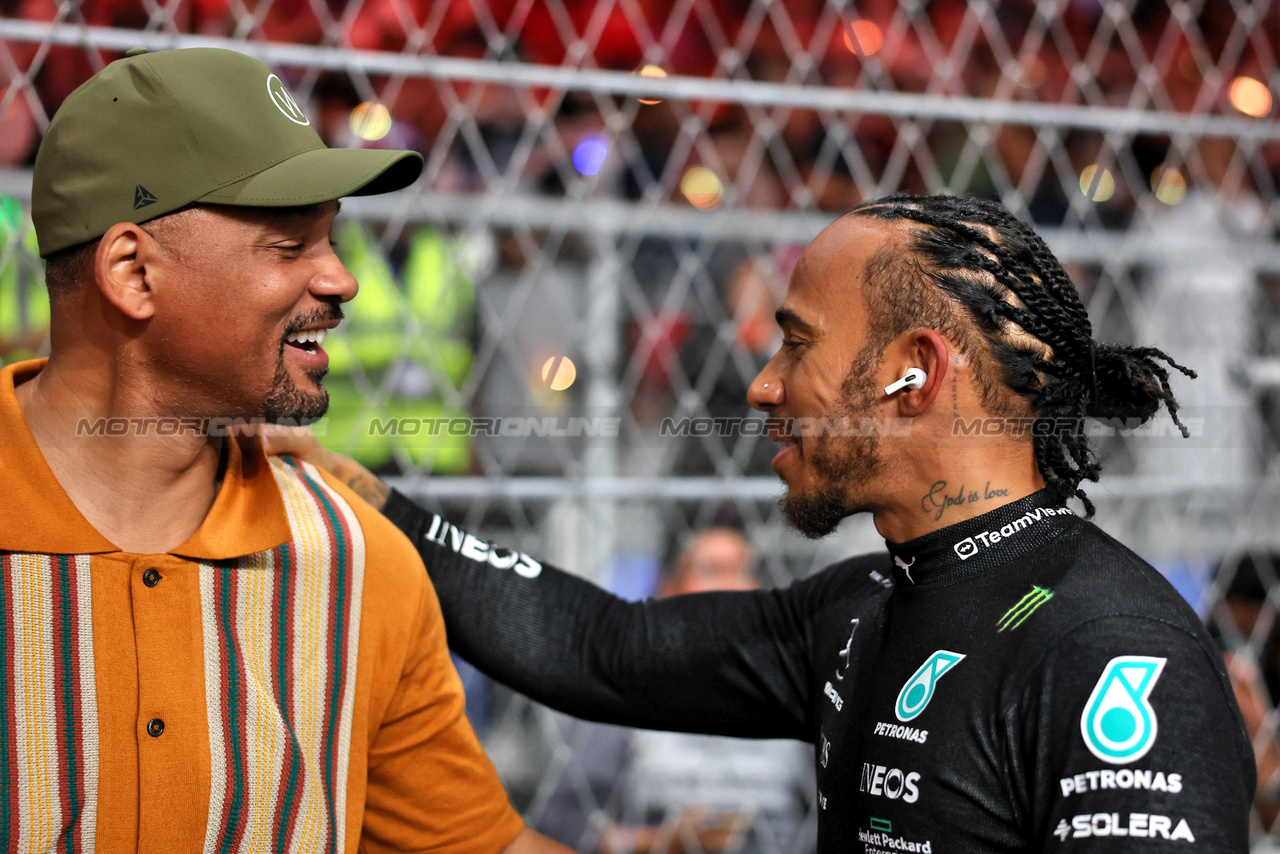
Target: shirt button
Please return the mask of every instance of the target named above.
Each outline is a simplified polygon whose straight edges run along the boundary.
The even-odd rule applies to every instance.
[[[155,587],[161,579],[161,576],[155,568],[149,568],[143,574],[142,579],[145,586],[150,587]]]
[[[147,725],[147,731],[150,736],[155,737],[162,735],[165,729],[165,724],[163,720],[159,718],[152,718]]]

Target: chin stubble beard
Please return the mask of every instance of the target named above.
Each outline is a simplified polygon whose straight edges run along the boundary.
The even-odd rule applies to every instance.
[[[808,539],[820,539],[832,533],[841,521],[853,512],[846,505],[842,494],[837,491],[824,489],[816,494],[800,497],[789,492],[781,500],[782,511],[789,523]]]
[[[328,408],[329,402],[328,393],[320,383],[328,370],[311,371],[307,374],[320,390],[317,394],[305,394],[292,380],[284,366],[282,349],[273,380],[273,388],[263,405],[263,418],[270,423],[286,422],[299,425],[312,423],[324,415]]]
[[[291,425],[304,425],[316,421],[328,411],[329,397],[321,382],[328,368],[308,371],[307,375],[320,391],[314,394],[305,393],[294,384],[285,367],[284,354],[288,334],[324,322],[341,322],[344,314],[336,304],[306,312],[294,318],[288,326],[285,335],[280,342],[276,367],[272,382],[272,390],[263,404],[263,417],[270,423],[287,423]]]
[[[820,478],[820,484],[809,494],[798,495],[789,490],[781,502],[784,516],[801,534],[811,539],[819,539],[833,532],[842,520],[862,509],[849,501],[850,486],[867,480],[880,469],[880,461],[877,455],[877,440],[872,436],[853,438],[854,445],[843,458],[836,457],[827,446],[818,446],[810,456],[810,464]]]

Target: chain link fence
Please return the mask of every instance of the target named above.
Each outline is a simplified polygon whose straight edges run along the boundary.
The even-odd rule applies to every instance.
[[[330,145],[420,149],[428,162],[421,182],[394,196],[347,200],[336,240],[362,288],[330,342],[332,412],[318,427],[326,445],[353,455],[462,524],[635,596],[650,595],[692,533],[716,526],[742,531],[763,584],[783,584],[850,553],[882,547],[868,519],[850,519],[831,539],[807,543],[782,525],[769,443],[743,403],[747,384],[778,344],[772,316],[800,248],[835,216],[858,202],[894,192],[964,192],[998,198],[1046,236],[1086,298],[1098,340],[1159,345],[1201,373],[1198,382],[1174,381],[1193,438],[1183,441],[1169,423],[1094,425],[1108,474],[1092,491],[1100,524],[1166,572],[1220,634],[1259,753],[1258,850],[1265,848],[1280,806],[1275,700],[1280,689],[1277,565],[1280,500],[1280,245],[1277,241],[1280,124],[1275,115],[1280,8],[1264,0],[1055,0],[999,2],[947,0],[191,0],[0,0],[0,360],[29,357],[45,349],[48,314],[29,216],[30,164],[48,119],[71,89],[130,47],[226,46],[258,57],[278,71]],[[468,673],[470,714],[527,817],[583,849],[807,851],[814,843],[807,764],[784,744],[776,754],[582,727]]]

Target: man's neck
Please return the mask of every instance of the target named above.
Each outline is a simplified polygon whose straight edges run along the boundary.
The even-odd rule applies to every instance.
[[[873,510],[876,529],[887,541],[901,543],[991,511],[1043,489],[1045,485],[1028,444],[1007,449],[958,449],[937,459],[929,460],[896,478],[890,496]]]
[[[222,440],[208,438],[203,431],[175,431],[178,435],[160,436],[149,420],[163,415],[130,383],[89,366],[75,366],[51,360],[39,374],[16,388],[16,397],[26,423],[55,478],[84,517],[102,535],[126,553],[160,554],[181,546],[199,528],[215,499]],[[84,426],[107,425],[98,436]],[[125,435],[111,435],[117,423]]]

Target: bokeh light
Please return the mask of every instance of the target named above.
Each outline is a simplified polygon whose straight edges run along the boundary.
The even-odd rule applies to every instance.
[[[1179,170],[1162,164],[1154,170],[1151,180],[1151,187],[1158,201],[1168,205],[1176,205],[1183,201],[1187,190],[1186,180]]]
[[[660,78],[666,78],[669,74],[659,66],[651,64],[646,64],[637,72],[641,77]],[[638,98],[640,103],[649,105],[661,103],[661,99],[654,99]]]
[[[384,138],[390,132],[392,125],[392,120],[389,110],[385,105],[375,102],[363,102],[353,109],[350,116],[350,126],[353,133],[362,139],[368,141],[376,141]]]
[[[1272,104],[1272,96],[1266,85],[1256,79],[1246,76],[1239,76],[1232,81],[1228,93],[1230,102],[1236,109],[1245,114],[1255,117],[1261,117],[1266,115],[1270,112]]]
[[[719,206],[723,198],[724,186],[720,178],[710,169],[704,166],[694,166],[685,171],[681,178],[680,189],[691,204],[700,209],[710,210]]]
[[[572,155],[572,161],[575,168],[581,175],[592,176],[599,174],[605,162],[608,152],[608,143],[602,135],[593,133],[585,136],[576,146]]]
[[[1093,201],[1098,202],[1106,201],[1112,197],[1116,187],[1114,179],[1110,171],[1094,164],[1088,166],[1082,171],[1079,184],[1082,192]]]
[[[562,391],[567,389],[575,382],[577,373],[575,364],[566,356],[552,356],[543,364],[541,374],[543,382],[553,391]]]
[[[847,25],[844,29],[844,39],[847,49],[859,56],[872,56],[880,50],[883,44],[883,35],[880,29],[875,23],[865,20],[857,20]]]

